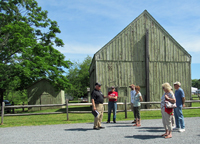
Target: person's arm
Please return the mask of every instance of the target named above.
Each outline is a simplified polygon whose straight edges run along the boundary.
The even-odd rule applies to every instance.
[[[169,98],[166,94],[165,96],[165,99],[171,102],[171,103],[175,103],[176,101],[177,100],[173,98]]]
[[[94,99],[92,99],[92,108],[94,112],[96,109]]]
[[[181,91],[182,103],[183,107],[185,107],[185,96],[184,91]]]
[[[143,100],[142,96],[139,97],[141,103]]]
[[[108,95],[109,100],[110,99],[117,99],[118,95],[118,93],[116,91],[114,98],[113,96],[110,96]]]
[[[117,96],[113,97],[112,96],[108,96],[109,99],[117,99]]]
[[[103,96],[103,98],[108,98],[108,96]]]
[[[182,100],[183,107],[185,107],[185,97],[183,97]]]

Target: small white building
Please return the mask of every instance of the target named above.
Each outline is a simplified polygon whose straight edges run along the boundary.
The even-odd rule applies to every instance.
[[[191,90],[192,94],[195,94],[198,89],[199,88],[191,87]]]

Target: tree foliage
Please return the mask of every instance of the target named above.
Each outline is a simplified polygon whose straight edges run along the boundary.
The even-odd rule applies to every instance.
[[[82,63],[76,62],[74,62],[74,64],[69,70],[67,76],[66,76],[69,81],[71,85],[71,88],[68,88],[66,91],[66,93],[76,98],[78,97],[82,97],[86,95],[87,95],[87,88],[90,87],[89,78],[89,69],[91,62],[92,58],[89,56],[87,56]]]
[[[59,47],[64,45],[63,41],[55,35],[61,32],[58,26],[56,21],[53,21],[47,17],[48,12],[42,10],[42,8],[38,6],[37,2],[34,0],[1,0],[0,3],[0,68],[0,96],[5,91],[14,80],[18,80],[16,87],[17,90],[22,90],[24,89],[33,82],[39,80],[37,79],[45,78],[49,79],[56,88],[63,89],[70,86],[69,82],[65,76],[63,76],[64,71],[63,68],[69,68],[72,62],[65,60],[64,55],[54,48],[55,46]]]
[[[193,79],[192,82],[192,87],[196,87],[196,88],[200,89],[200,79]]]

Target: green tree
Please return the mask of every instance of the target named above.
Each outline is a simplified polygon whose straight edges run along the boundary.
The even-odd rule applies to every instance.
[[[196,88],[200,89],[200,79],[193,79],[192,82],[192,87],[196,87]]]
[[[7,88],[4,94],[4,99],[9,100],[12,104],[14,101],[14,104],[23,104],[23,101],[26,105],[28,103],[28,99],[27,92],[26,90],[20,90],[16,91],[15,89],[17,86],[20,80],[18,79],[15,80],[11,82],[13,83],[10,83],[10,84]]]
[[[69,61],[65,60],[64,55],[54,48],[55,46],[59,47],[64,45],[63,41],[56,36],[56,34],[61,32],[58,26],[56,21],[53,21],[47,17],[47,11],[43,11],[38,5],[35,0],[1,0],[0,3],[0,98],[1,103],[3,99],[3,94],[8,88],[15,79],[19,80],[15,88],[17,90],[22,90],[35,81],[42,78],[46,78],[50,80],[55,87],[59,89],[63,89],[70,86],[69,82],[65,76],[63,76],[64,71],[63,68],[69,68],[72,63]]]
[[[71,85],[71,88],[68,88],[66,91],[66,93],[76,98],[85,96],[86,94],[87,96],[87,87],[90,87],[89,78],[89,69],[91,62],[92,58],[89,56],[87,56],[82,63],[78,62],[74,62],[74,64],[69,70],[67,76],[66,76],[69,81]]]

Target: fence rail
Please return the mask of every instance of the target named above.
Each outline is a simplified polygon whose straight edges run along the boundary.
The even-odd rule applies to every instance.
[[[66,100],[66,104],[53,104],[37,105],[29,105],[13,106],[5,106],[5,104],[6,103],[2,102],[1,119],[1,124],[3,124],[3,120],[4,116],[19,116],[36,115],[42,115],[53,114],[57,114],[66,113],[67,115],[67,120],[69,120],[69,116],[68,113],[91,113],[91,111],[68,111],[68,106],[79,106],[92,105],[92,103],[68,103],[68,100]],[[56,112],[40,113],[31,113],[15,114],[4,114],[4,110],[8,108],[14,109],[21,108],[39,107],[56,107],[58,106],[66,106],[66,112]],[[117,110],[117,112],[125,112],[125,118],[127,118],[127,111],[131,111],[132,110],[127,110],[127,105],[130,105],[130,103],[126,103],[126,99],[125,102],[118,102],[117,105],[125,105],[125,109],[123,110]],[[160,102],[142,102],[140,103],[145,105],[148,104],[160,104]],[[188,100],[184,102],[187,103],[191,103],[200,102],[200,100]],[[200,107],[185,107],[182,109],[200,109]],[[149,111],[158,110],[160,109],[141,109],[141,111]],[[104,105],[108,105],[108,103],[104,103]],[[107,112],[106,110],[105,112]]]

